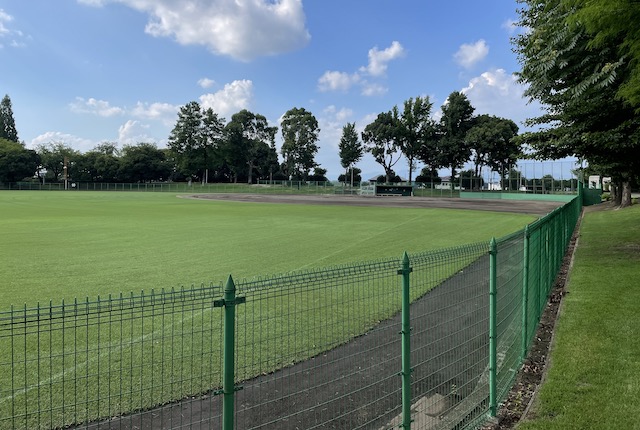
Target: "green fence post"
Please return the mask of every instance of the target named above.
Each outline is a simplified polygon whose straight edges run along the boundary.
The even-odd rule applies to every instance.
[[[523,263],[524,263],[523,272],[522,299],[522,327],[521,350],[521,363],[523,362],[527,354],[528,338],[528,305],[529,283],[529,241],[530,237],[529,226],[527,225],[524,231],[524,240]]]
[[[225,310],[224,321],[223,372],[223,385],[221,393],[223,394],[223,406],[222,417],[223,423],[222,430],[233,430],[234,426],[234,392],[241,388],[235,386],[235,358],[234,354],[235,350],[235,305],[245,303],[245,297],[237,297],[235,285],[231,275],[230,274],[224,289],[224,299],[214,301],[214,307],[219,307],[224,306]]]
[[[410,324],[410,274],[412,270],[407,252],[403,254],[402,268],[398,270],[398,274],[403,276],[402,285],[402,329],[401,333],[402,337],[402,408],[403,420],[400,426],[405,429],[410,429],[411,425],[411,389],[410,334],[411,329]]]
[[[497,242],[493,237],[490,244],[490,272],[489,317],[489,390],[490,416],[494,418],[497,414],[497,325],[497,249]]]

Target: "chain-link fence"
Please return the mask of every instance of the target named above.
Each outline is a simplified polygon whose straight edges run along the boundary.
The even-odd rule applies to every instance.
[[[471,428],[496,413],[497,404],[506,395],[525,356],[580,213],[581,201],[577,198],[519,232],[493,241],[397,258],[236,282],[183,289],[20,308],[0,313],[0,429],[50,429],[67,427],[97,429],[321,429],[388,429],[392,428],[437,429]]]

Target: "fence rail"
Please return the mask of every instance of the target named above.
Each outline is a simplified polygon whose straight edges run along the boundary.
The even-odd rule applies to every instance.
[[[91,429],[239,428],[252,429],[372,428],[456,429],[471,428],[496,412],[497,403],[506,396],[524,359],[580,213],[582,201],[578,197],[522,230],[498,240],[377,261],[235,282],[230,278],[226,284],[146,292],[140,294],[17,308],[0,313],[0,429],[50,429],[67,427]]]

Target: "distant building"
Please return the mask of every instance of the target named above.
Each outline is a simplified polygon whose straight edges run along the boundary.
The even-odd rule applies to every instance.
[[[433,185],[436,190],[437,189],[448,190],[452,189],[452,181],[451,176],[445,176],[441,178],[441,183]],[[455,178],[454,178],[453,189],[455,190],[459,190],[461,189],[459,179]]]

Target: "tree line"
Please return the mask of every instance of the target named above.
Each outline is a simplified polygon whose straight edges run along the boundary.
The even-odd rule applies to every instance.
[[[193,100],[180,108],[175,125],[169,135],[167,148],[160,149],[153,143],[143,142],[118,148],[115,142],[103,142],[84,154],[61,142],[52,142],[38,146],[35,150],[26,149],[18,140],[9,97],[5,96],[0,113],[3,125],[0,137],[0,182],[15,182],[36,175],[42,181],[60,181],[65,177],[78,182],[133,182],[166,181],[237,182],[254,183],[259,180],[327,181],[326,172],[316,161],[320,129],[315,115],[303,108],[292,108],[283,115],[280,126],[282,145],[278,153],[275,142],[279,127],[269,125],[266,117],[245,109],[232,115],[228,122],[210,108],[205,108]],[[410,98],[404,102],[402,112],[395,105],[390,111],[381,113],[358,134],[355,123],[348,123],[343,127],[339,145],[339,156],[346,173],[338,178],[345,182],[359,182],[361,178],[356,164],[368,151],[384,170],[386,182],[400,181],[393,168],[402,156],[407,160],[411,182],[418,162],[426,164],[416,179],[428,181],[438,178],[437,169],[448,167],[454,177],[463,164],[472,159],[475,167],[473,177],[479,177],[483,166],[506,172],[522,153],[514,138],[519,130],[513,121],[488,115],[473,116],[474,109],[464,94],[454,91],[442,107],[442,117],[437,123],[432,117],[432,104],[427,97]]]

